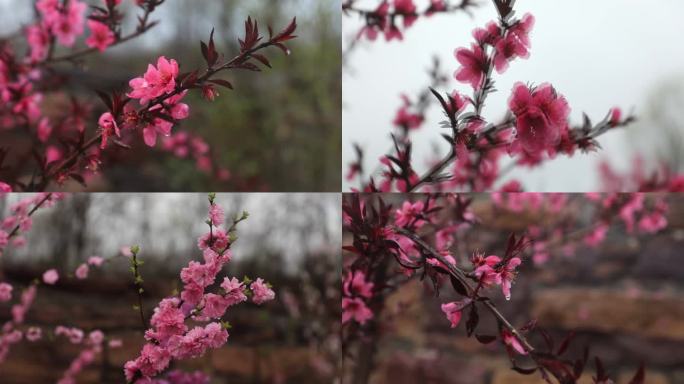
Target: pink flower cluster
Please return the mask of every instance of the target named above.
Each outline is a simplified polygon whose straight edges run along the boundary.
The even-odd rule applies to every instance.
[[[567,121],[570,111],[568,104],[564,97],[560,96],[551,85],[547,84],[531,88],[521,83],[516,83],[509,101],[509,106],[516,119],[517,140],[511,148],[512,153],[520,152],[519,147],[528,155],[536,156],[546,150],[553,152],[554,148],[560,143],[562,138],[568,136],[568,125]],[[517,58],[525,58],[529,57],[530,41],[529,35],[534,25],[534,16],[526,14],[522,19],[505,28],[491,21],[485,28],[478,28],[473,33],[476,43],[470,48],[460,48],[455,51],[455,56],[461,67],[453,74],[457,81],[470,84],[476,92],[490,84],[484,84],[493,65],[499,74],[505,72],[511,62]],[[487,52],[490,47],[493,53]]]
[[[518,141],[523,150],[528,154],[534,156],[546,151],[554,155],[554,150],[563,138],[568,139],[568,119],[570,112],[570,108],[565,98],[557,93],[553,86],[546,84],[531,89],[522,83],[516,83],[509,101],[509,106],[516,118],[516,128]]]
[[[63,4],[60,0],[37,0],[36,7],[42,18],[40,26],[45,31],[56,37],[58,42],[63,45],[69,47],[73,46],[77,38],[84,32],[85,12],[87,7],[86,3],[79,0],[71,0]],[[35,47],[41,50],[45,47]]]
[[[39,62],[46,59],[49,51],[52,37],[54,36],[59,44],[68,47],[72,47],[79,36],[83,35],[86,21],[85,14],[87,4],[80,0],[72,0],[65,2],[57,0],[37,0],[36,6],[41,18],[40,22],[26,28],[26,35],[30,50],[30,59],[34,62]],[[116,36],[109,26],[97,20],[89,19],[87,23],[91,35],[85,40],[87,46],[103,52],[117,40]],[[121,0],[116,0],[113,5],[118,5]]]
[[[534,17],[527,13],[523,18],[508,28],[504,29],[492,21],[484,28],[478,28],[473,33],[476,43],[469,48],[459,48],[455,50],[454,55],[461,66],[454,74],[455,79],[463,83],[470,84],[475,90],[479,90],[485,85],[484,81],[488,72],[491,68],[492,62],[498,73],[504,73],[510,62],[517,58],[525,58],[529,57],[530,40],[529,35],[534,25]],[[487,52],[489,46],[494,52],[491,60]]]
[[[271,287],[260,278],[252,282],[246,279],[243,283],[236,278],[225,277],[220,285],[220,290],[215,293],[205,291],[214,284],[223,266],[231,260],[230,239],[222,227],[224,220],[224,213],[222,208],[214,204],[212,199],[209,214],[210,232],[198,238],[198,246],[203,253],[204,262],[192,261],[180,273],[183,289],[179,296],[164,298],[155,309],[150,322],[150,328],[144,333],[148,343],[144,345],[139,357],[126,363],[124,369],[128,382],[147,383],[166,369],[172,361],[196,358],[202,356],[207,350],[219,348],[227,342],[228,333],[222,319],[229,307],[247,301],[249,296],[256,305],[275,299],[275,294]],[[207,324],[191,328],[185,323],[189,320]]]
[[[135,78],[128,83],[132,90],[128,95],[131,99],[139,99],[141,105],[146,105],[151,101],[161,96],[172,93],[176,88],[176,79],[179,73],[179,64],[173,59],[169,60],[162,56],[158,58],[156,67],[150,63],[145,74],[141,77]]]
[[[510,300],[511,294],[511,286],[516,274],[516,269],[522,262],[520,258],[514,257],[509,259],[504,262],[500,257],[492,255],[486,257],[480,254],[475,254],[471,260],[475,268],[474,274],[480,279],[481,284],[485,287],[493,285],[500,285],[506,300]]]
[[[366,304],[366,301],[372,297],[374,284],[366,281],[366,274],[358,269],[356,272],[348,271],[343,282],[342,317],[342,323],[345,324],[352,320],[362,324],[372,318],[373,314]]]
[[[176,79],[179,74],[179,64],[174,60],[162,56],[158,58],[156,66],[150,64],[144,76],[130,80],[129,84],[132,90],[128,93],[128,97],[139,100],[140,104],[145,107],[147,116],[143,119],[132,105],[127,104],[124,109],[124,116],[121,126],[110,112],[102,114],[99,120],[99,125],[102,138],[101,148],[105,148],[110,137],[121,137],[121,129],[134,129],[140,127],[145,144],[153,148],[156,144],[158,136],[169,137],[175,121],[183,120],[189,117],[190,107],[181,100],[186,96],[187,91],[178,92]]]
[[[424,214],[426,210],[423,201],[418,201],[414,203],[407,201],[402,204],[401,208],[396,210],[395,215],[395,222],[397,226],[404,227],[412,226],[417,229],[424,225],[426,222],[427,215]]]

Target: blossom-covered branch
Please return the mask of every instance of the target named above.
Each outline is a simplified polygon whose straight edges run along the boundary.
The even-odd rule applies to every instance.
[[[456,252],[468,251],[467,234],[480,231],[480,220],[471,208],[474,199],[465,195],[424,195],[413,201],[404,201],[396,211],[382,199],[364,195],[348,195],[344,203],[344,228],[352,237],[351,243],[343,248],[348,252],[343,275],[343,347],[346,355],[354,356],[353,383],[366,383],[372,370],[376,345],[385,325],[381,323],[388,298],[402,286],[418,279],[432,283],[429,290],[437,295],[448,285],[461,300],[442,303],[441,309],[453,329],[464,321],[468,337],[474,336],[482,345],[498,341],[506,348],[513,370],[523,374],[538,373],[549,382],[573,383],[578,380],[588,360],[588,354],[574,358],[564,356],[573,337],[568,336],[557,349],[546,331],[533,320],[518,328],[497,307],[489,288],[498,287],[507,301],[512,295],[512,287],[519,269],[531,257],[539,267],[539,252],[553,253],[555,242],[563,246],[563,252],[572,252],[579,246],[595,247],[604,240],[607,229],[596,235],[594,226],[585,229],[577,222],[571,230],[568,219],[549,225],[548,231],[531,230],[521,235],[511,234],[498,255],[477,251],[464,260]],[[606,228],[623,223],[627,233],[651,234],[665,229],[667,204],[663,198],[641,194],[589,195],[577,204],[596,204],[594,220]],[[515,193],[497,195],[491,200],[502,209],[511,209],[518,216],[523,208],[533,212],[546,211],[560,217],[559,208],[568,205],[569,196],[561,194],[553,195]],[[489,313],[497,325],[496,333],[479,326],[483,310]],[[565,229],[573,231],[566,236],[545,238],[546,232],[555,234]],[[532,335],[546,340],[546,344],[538,345]],[[634,382],[642,382],[638,374]],[[597,378],[606,374],[597,372]]]
[[[529,58],[531,46],[531,34],[535,20],[530,13],[516,19],[512,1],[493,0],[500,18],[472,31],[475,42],[470,46],[456,49],[454,55],[460,66],[454,73],[454,79],[473,88],[470,97],[458,92],[443,93],[430,86],[431,94],[439,104],[446,119],[439,124],[446,131],[441,136],[449,145],[449,153],[435,159],[428,159],[431,165],[422,174],[414,164],[413,142],[408,138],[399,141],[392,134],[394,147],[381,158],[381,170],[365,179],[359,178],[361,191],[371,192],[376,191],[387,192],[396,190],[406,192],[422,190],[435,191],[490,191],[498,188],[504,191],[521,191],[523,187],[518,181],[512,180],[500,186],[504,172],[501,168],[501,162],[508,157],[513,167],[535,167],[560,155],[573,156],[577,151],[586,152],[600,148],[597,138],[614,129],[627,126],[636,119],[632,116],[624,116],[620,109],[613,107],[601,121],[594,123],[586,114],[581,126],[569,123],[570,103],[550,84],[531,85],[520,82],[515,84],[508,102],[508,112],[500,121],[493,121],[483,116],[483,109],[490,94],[495,91],[494,73],[503,74],[515,60]],[[407,114],[409,104],[405,103],[398,112],[421,119],[406,119],[399,125],[395,119],[394,125],[400,129],[407,126],[416,131],[425,120],[419,111]],[[349,174],[354,178],[361,159],[365,157],[362,148],[356,145],[357,160],[350,164]]]
[[[98,172],[111,150],[111,142],[121,149],[132,150],[136,139],[132,132],[137,130],[144,144],[155,148],[159,137],[164,139],[162,150],[175,156],[193,159],[199,170],[222,182],[228,181],[232,174],[219,164],[210,145],[196,134],[188,132],[172,132],[173,127],[190,116],[190,105],[181,102],[188,92],[197,91],[209,102],[219,96],[218,87],[234,88],[229,81],[218,76],[223,71],[236,70],[261,71],[263,67],[271,67],[269,60],[261,51],[272,46],[290,54],[285,44],[295,37],[296,19],[277,33],[268,28],[268,36],[261,34],[257,22],[247,18],[244,37],[238,40],[240,52],[230,60],[225,60],[215,45],[213,31],[208,42],[200,44],[207,68],[181,73],[178,61],[161,56],[142,76],[130,80],[128,93],[96,91],[108,109],[97,119],[97,125],[90,123],[90,105],[73,97],[71,111],[60,118],[43,116],[42,98],[48,92],[62,93],[58,76],[52,67],[62,62],[73,62],[90,54],[107,51],[112,46],[124,43],[144,34],[158,23],[149,17],[165,0],[140,0],[136,3],[143,11],[136,30],[125,35],[121,29],[122,14],[119,8],[120,0],[105,0],[103,5],[94,7],[87,20],[90,36],[85,41],[87,48],[56,57],[54,53],[57,46],[72,47],[85,30],[85,4],[81,0],[61,1],[38,0],[35,5],[40,19],[25,31],[30,50],[23,57],[16,55],[9,43],[0,44],[0,91],[4,104],[0,109],[2,127],[19,131],[31,138],[32,146],[28,152],[14,155],[14,162],[9,162],[9,150],[0,150],[0,187],[9,190],[40,191],[57,187],[70,179],[85,185],[92,174]],[[88,128],[92,126],[94,132],[88,136]]]
[[[210,231],[198,239],[198,247],[203,253],[203,261],[191,261],[179,274],[184,287],[179,294],[165,298],[156,307],[150,321],[150,328],[145,331],[146,342],[137,358],[126,363],[124,368],[127,381],[133,383],[144,383],[164,372],[174,360],[182,360],[198,358],[211,349],[221,348],[227,341],[230,324],[223,319],[228,308],[251,299],[253,303],[260,305],[275,298],[275,294],[269,284],[258,278],[254,281],[246,277],[241,281],[234,277],[225,277],[219,284],[217,278],[223,268],[232,258],[231,246],[237,238],[236,232],[238,224],[248,218],[247,212],[235,217],[228,229],[224,227],[225,218],[223,209],[215,203],[215,194],[210,194],[209,199],[209,210],[207,222]],[[136,255],[139,249],[131,250],[132,254]],[[192,323],[199,324],[191,328]],[[136,271],[136,282],[139,276]]]

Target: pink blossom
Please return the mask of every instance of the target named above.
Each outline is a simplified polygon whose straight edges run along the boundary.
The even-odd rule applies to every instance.
[[[584,239],[584,243],[588,246],[593,247],[597,246],[603,242],[605,238],[609,228],[609,226],[605,224],[600,224],[593,229]]]
[[[202,95],[204,99],[208,101],[213,102],[219,94],[219,93],[213,85],[209,84],[206,84],[202,86]]]
[[[156,67],[150,64],[146,72],[143,77],[136,78],[130,81],[129,85],[132,89],[128,96],[134,99],[140,99],[141,105],[147,105],[151,100],[174,91],[176,86],[176,78],[179,72],[179,65],[174,59],[168,60],[163,56],[158,58]]]
[[[402,94],[403,104],[398,111],[393,122],[393,125],[400,128],[411,129],[415,129],[420,127],[424,120],[423,116],[410,111],[411,103],[409,98]]]
[[[133,255],[130,248],[132,248],[129,246],[122,246],[119,251],[122,256],[126,257],[131,258]]]
[[[159,104],[149,109],[152,111],[161,111],[176,120],[181,120],[186,119],[189,115],[189,106],[181,101],[187,93],[186,91],[166,99],[163,109]],[[156,144],[158,134],[169,138],[174,123],[161,118],[155,118],[152,123],[148,124],[143,130],[143,138],[147,146],[154,147]]]
[[[503,342],[514,350],[518,353],[522,355],[527,355],[527,352],[518,339],[509,331],[504,329],[502,333]]]
[[[187,326],[185,324],[185,317],[182,311],[178,308],[179,302],[177,298],[168,298],[162,300],[158,306],[154,309],[154,313],[150,320],[150,325],[154,328],[146,332],[146,338],[156,340],[160,342],[164,342],[174,335],[181,335],[187,330]]]
[[[395,222],[397,226],[404,227],[413,224],[417,228],[419,228],[427,222],[423,217],[424,203],[420,201],[413,203],[407,201],[403,203],[402,208],[395,210]]]
[[[45,159],[47,164],[50,164],[58,161],[62,159],[63,155],[61,150],[57,147],[51,145],[46,148],[45,155]]]
[[[619,107],[615,107],[610,110],[610,125],[614,127],[620,124],[622,116],[622,111]]]
[[[519,40],[521,44],[528,48],[530,47],[529,35],[533,28],[536,20],[532,14],[526,13],[519,22],[513,25],[509,31],[509,33],[515,36]]]
[[[222,296],[213,293],[209,293],[204,296],[203,302],[203,306],[202,315],[208,318],[221,318],[225,313],[229,305],[229,301]]]
[[[48,118],[46,117],[40,120],[37,130],[37,136],[40,141],[44,143],[48,140],[52,132],[53,128]]]
[[[198,248],[203,251],[208,248],[210,248],[217,252],[221,252],[225,250],[229,243],[229,240],[226,234],[222,229],[214,228],[213,233],[207,233],[198,239]]]
[[[253,294],[252,300],[254,303],[259,305],[267,301],[273,300],[275,297],[275,293],[261,278],[257,278],[257,280],[250,284],[250,288]]]
[[[56,327],[54,332],[57,337],[61,335],[67,337],[72,344],[80,344],[83,340],[84,334],[82,330],[77,328],[71,328],[65,327],[60,325]]]
[[[2,282],[1,284],[0,282],[0,302],[7,302],[11,300],[13,287],[10,284]]]
[[[133,363],[130,361],[125,364],[126,380],[132,381],[134,375],[139,371],[144,377],[152,377],[167,368],[171,359],[171,355],[166,349],[156,345],[150,344],[144,344],[141,354]]]
[[[403,15],[403,23],[405,28],[411,27],[418,17],[416,15],[416,6],[413,2],[413,0],[394,0],[394,5],[396,13]]]
[[[0,181],[0,193],[8,193],[12,192],[12,189],[10,185],[4,182]]]
[[[501,30],[498,24],[494,22],[488,22],[485,28],[476,28],[472,34],[475,39],[479,45],[494,45],[499,39],[501,34]]]
[[[508,67],[509,63],[517,57],[523,58],[525,59],[529,57],[529,52],[526,46],[520,43],[514,34],[509,33],[507,36],[498,40],[495,46],[496,52],[493,59],[495,67],[498,73],[503,73]]]
[[[112,136],[121,137],[121,134],[118,126],[112,114],[107,112],[100,116],[98,123],[102,136],[100,149],[105,149],[108,142],[108,138]]]
[[[22,338],[22,332],[18,330],[15,330],[11,332],[5,335],[4,334],[4,339],[7,343],[14,344],[19,342]]]
[[[75,270],[75,275],[78,279],[83,280],[87,278],[89,272],[89,268],[87,264],[83,263]]]
[[[444,313],[451,324],[451,328],[457,327],[461,319],[463,309],[470,305],[472,301],[471,299],[463,299],[465,300],[455,302],[445,303],[441,305],[441,309]]]
[[[667,220],[665,216],[660,212],[652,212],[645,215],[640,219],[638,224],[640,231],[651,234],[656,233],[663,229],[667,226]]]
[[[25,335],[25,336],[28,341],[33,342],[40,340],[42,337],[42,332],[41,328],[37,327],[30,327],[27,331]]]
[[[534,25],[535,19],[531,14],[526,14],[523,19],[511,27],[506,35],[502,38],[496,39],[494,43],[495,49],[494,62],[497,72],[502,73],[507,69],[508,63],[516,58],[528,58],[530,45],[529,35]]]
[[[427,11],[426,12],[426,16],[430,16],[435,13],[439,12],[443,12],[447,10],[447,5],[445,1],[446,0],[430,0],[430,5]]]
[[[53,18],[48,20],[51,25],[51,31],[57,38],[58,42],[62,45],[69,47],[73,46],[77,37],[84,33],[85,12],[87,5],[79,0],[70,0],[67,5],[66,13],[59,12],[57,16],[50,16]]]
[[[523,149],[527,152],[535,154],[554,147],[560,142],[563,132],[567,130],[567,120],[570,110],[567,102],[564,97],[558,94],[550,84],[544,84],[532,90],[522,83],[516,83],[509,101],[509,106],[516,118],[517,135]]]
[[[473,263],[476,267],[474,274],[480,279],[481,283],[485,286],[489,286],[493,284],[498,284],[500,280],[499,276],[495,268],[501,261],[500,257],[492,255],[485,257],[479,254],[474,256]]]
[[[216,204],[212,204],[210,207],[209,213],[209,217],[213,225],[218,226],[222,225],[225,219],[223,208],[220,205]]]
[[[41,25],[34,25],[26,28],[26,37],[30,50],[30,59],[34,62],[38,62],[46,59],[47,58],[50,39],[50,36],[47,30]]]
[[[460,82],[470,84],[475,90],[479,90],[483,85],[484,80],[487,68],[487,59],[484,51],[480,46],[473,44],[471,49],[463,48],[458,48],[454,54],[461,66],[454,74],[455,79]]]
[[[104,52],[111,45],[116,41],[115,35],[106,24],[96,21],[92,20],[88,20],[88,26],[91,32],[90,36],[85,42],[87,46],[93,48],[97,48],[100,52]]]
[[[50,285],[54,285],[57,281],[59,279],[59,275],[56,269],[52,269],[45,271],[42,278],[44,283]]]
[[[196,261],[191,261],[188,266],[182,269],[180,275],[181,279],[185,285],[195,285],[204,288],[210,285],[213,281],[215,276],[205,263],[203,264]]]
[[[244,292],[244,284],[235,278],[230,279],[226,277],[223,281],[220,286],[225,292],[225,296],[224,296],[227,301],[229,306],[231,306],[247,300],[247,297]]]
[[[93,256],[89,257],[87,262],[88,264],[96,267],[100,267],[104,262],[104,258],[103,258],[99,256]]]
[[[214,322],[206,325],[204,329],[204,334],[205,342],[209,348],[219,348],[224,345],[227,341],[228,337],[228,332],[218,323]]]
[[[366,282],[366,275],[362,271],[358,270],[353,272],[351,271],[348,272],[343,283],[343,288],[345,295],[349,296],[358,295],[367,298],[371,298],[374,284],[371,282]]]
[[[89,333],[88,337],[88,341],[93,345],[101,345],[104,340],[104,335],[102,331],[100,330],[94,330]]]
[[[346,323],[353,319],[360,324],[363,324],[367,321],[373,317],[373,314],[361,298],[346,298],[346,297],[342,299],[342,308],[343,312],[342,317],[342,324]]]

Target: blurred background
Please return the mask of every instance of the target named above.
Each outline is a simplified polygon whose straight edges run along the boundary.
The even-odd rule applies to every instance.
[[[165,2],[151,18],[162,22],[142,38],[113,48],[104,55],[95,55],[84,62],[82,67],[60,66],[59,70],[71,76],[69,88],[85,99],[91,99],[98,113],[102,107],[92,90],[125,90],[130,79],[144,73],[148,63],[155,62],[160,55],[178,59],[182,72],[205,66],[200,50],[200,40],[207,41],[213,27],[218,50],[230,58],[238,51],[237,40],[244,35],[244,21],[250,16],[258,21],[262,32],[267,33],[267,24],[280,31],[296,16],[299,26],[296,39],[288,44],[294,54],[286,58],[277,48],[266,53],[275,69],[257,73],[236,70],[223,76],[235,86],[235,91],[219,90],[221,95],[213,103],[202,100],[197,92],[186,97],[191,109],[191,118],[182,122],[179,128],[203,137],[213,148],[219,164],[231,171],[232,179],[224,186],[197,171],[193,161],[179,159],[158,150],[114,151],[117,165],[105,168],[102,179],[92,182],[92,190],[143,191],[263,190],[270,191],[339,191],[341,160],[340,0],[334,0],[216,0],[208,1],[174,0]],[[0,37],[10,35],[32,19],[32,0],[0,0]],[[127,13],[123,31],[135,29],[137,9],[130,0],[121,3]],[[65,100],[46,99],[44,109],[59,109]],[[89,4],[101,4],[99,0],[88,0]]]
[[[517,15],[531,12],[537,19],[531,38],[531,58],[514,62],[506,73],[495,76],[497,91],[488,98],[485,115],[496,121],[503,117],[513,84],[518,81],[535,84],[550,82],[567,98],[572,108],[571,121],[581,124],[583,111],[595,121],[603,119],[610,108],[617,105],[626,112],[633,111],[640,120],[625,131],[613,132],[598,139],[604,150],[587,155],[556,159],[535,170],[521,169],[507,175],[504,182],[513,178],[522,181],[527,190],[556,192],[595,191],[600,185],[599,163],[606,159],[620,171],[630,170],[635,153],[643,154],[647,167],[655,167],[659,161],[667,161],[676,171],[684,170],[682,151],[684,124],[684,47],[674,39],[684,32],[680,17],[684,10],[684,1],[663,0],[656,3],[639,0],[570,1],[527,0],[516,2]],[[352,142],[360,142],[366,150],[366,167],[377,165],[377,160],[390,146],[391,122],[401,103],[399,94],[418,95],[430,83],[427,71],[431,66],[433,56],[439,57],[451,83],[441,91],[468,91],[468,85],[458,83],[451,77],[458,64],[453,56],[454,49],[471,45],[471,31],[496,18],[496,11],[490,0],[479,0],[480,6],[469,16],[463,13],[436,16],[416,22],[404,35],[404,41],[387,43],[381,37],[375,42],[362,42],[345,57],[343,100],[343,166],[355,159]],[[438,126],[443,115],[434,106],[429,110],[425,127],[414,136],[416,164],[424,168],[436,145],[446,154]],[[343,16],[343,52],[347,50],[363,24],[357,17]],[[373,9],[379,1],[361,0],[356,3],[365,9]],[[415,0],[420,9],[426,8],[427,0]],[[348,190],[353,185],[346,183],[343,190]]]
[[[203,194],[73,194],[53,207],[38,210],[25,248],[7,250],[1,260],[4,280],[14,285],[17,292],[49,268],[57,268],[62,276],[54,287],[40,286],[35,303],[27,315],[26,324],[52,329],[57,325],[76,326],[85,329],[101,329],[109,336],[123,340],[123,347],[110,350],[78,376],[78,383],[123,383],[123,364],[137,355],[143,341],[137,312],[132,308],[137,299],[128,260],[120,254],[120,248],[138,244],[141,248],[142,272],[146,292],[143,306],[149,316],[158,301],[180,287],[179,272],[191,260],[202,259],[196,243],[198,237],[206,232],[207,196]],[[216,202],[225,208],[227,219],[246,210],[251,217],[237,227],[239,238],[232,249],[234,258],[223,271],[227,276],[263,278],[274,286],[277,299],[261,306],[247,303],[230,309],[225,317],[232,325],[228,343],[221,349],[212,351],[202,358],[174,366],[185,371],[200,370],[212,375],[214,383],[330,383],[337,373],[339,357],[340,285],[341,201],[337,194],[218,194]],[[62,341],[44,341],[34,343],[23,342],[12,347],[7,361],[0,365],[2,383],[55,382],[81,349]],[[73,277],[74,268],[94,254],[109,260],[102,268],[92,268],[87,280],[78,280]],[[23,196],[13,194],[0,201],[0,211],[6,218],[8,207]],[[0,307],[0,324],[8,319],[10,306],[3,303]]]
[[[512,324],[520,328],[534,318],[553,337],[557,345],[571,331],[578,332],[565,358],[581,356],[584,346],[590,346],[590,356],[599,356],[616,383],[628,383],[642,361],[646,367],[646,383],[671,384],[684,382],[684,268],[681,260],[684,247],[684,196],[672,194],[666,199],[670,207],[668,228],[657,235],[628,235],[620,224],[612,226],[604,243],[596,249],[580,245],[572,254],[566,254],[563,242],[555,245],[547,263],[537,266],[528,259],[523,263],[514,282],[511,301],[506,301],[497,289],[492,296],[499,309]],[[505,352],[499,343],[483,345],[473,338],[467,338],[465,328],[466,314],[456,329],[452,329],[440,308],[441,303],[459,300],[448,283],[437,298],[432,292],[432,283],[427,279],[421,284],[417,278],[404,285],[386,301],[377,356],[378,363],[371,378],[373,384],[435,383],[448,384],[544,384],[538,374],[527,376],[512,371]],[[481,221],[473,230],[465,231],[464,238],[453,247],[459,264],[474,251],[500,255],[511,232],[519,234],[534,225],[555,228],[551,223],[570,217],[576,217],[582,228],[592,226],[589,203],[578,195],[572,195],[565,208],[557,213],[539,211],[506,212],[495,207],[489,194],[474,195],[472,210]],[[494,334],[496,327],[490,316],[480,312],[479,334]],[[408,199],[406,195],[384,195],[383,200],[396,206]],[[592,383],[590,376],[595,371],[592,359],[579,383]],[[533,345],[544,345],[538,334],[532,337]],[[350,243],[351,235],[345,232],[342,239],[345,245]],[[345,369],[354,365],[351,357],[344,365]],[[414,195],[414,201],[422,200],[421,195]],[[522,366],[525,358],[519,357]]]

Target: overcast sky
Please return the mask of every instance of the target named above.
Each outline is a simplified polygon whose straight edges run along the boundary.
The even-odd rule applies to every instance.
[[[82,259],[95,254],[107,257],[117,255],[122,246],[140,245],[147,254],[170,258],[177,263],[186,263],[187,259],[201,254],[196,248],[196,239],[207,231],[206,221],[208,207],[207,194],[179,193],[145,194],[122,193],[118,194],[91,194],[92,201],[88,213],[88,226],[84,229],[87,240],[84,255],[77,255]],[[239,240],[233,248],[234,257],[238,260],[244,257],[272,252],[283,255],[291,268],[308,253],[323,252],[327,253],[338,252],[341,247],[341,196],[337,194],[267,193],[231,193],[217,195],[217,203],[225,209],[227,221],[236,214],[246,211],[250,213],[249,219],[238,227]],[[18,249],[11,248],[6,256],[13,260],[51,259],[56,251],[53,237],[44,235],[53,229],[53,222],[47,218],[56,211],[56,207],[39,210],[34,217],[34,227],[27,235],[28,243],[26,247]],[[0,218],[7,217],[9,206],[31,194],[9,194],[4,212],[0,209]],[[179,253],[186,257],[178,259]]]
[[[684,46],[679,39],[683,32],[684,0],[660,0],[656,2],[644,0],[518,0],[516,7],[519,16],[528,11],[537,18],[532,38],[531,57],[525,61],[516,61],[503,76],[495,76],[499,92],[490,96],[485,115],[494,119],[502,117],[512,85],[518,81],[536,83],[550,82],[567,98],[572,108],[571,120],[579,122],[584,111],[595,120],[600,120],[611,107],[620,106],[627,110],[634,108],[637,114],[644,111],[647,100],[662,83],[682,80],[684,76]],[[390,122],[400,102],[398,95],[403,92],[416,95],[427,83],[425,72],[433,55],[438,55],[451,75],[458,65],[453,56],[453,49],[471,44],[471,30],[496,17],[496,11],[489,1],[483,1],[484,6],[475,10],[473,19],[464,14],[435,17],[417,22],[406,34],[403,43],[378,41],[354,51],[344,76],[343,143],[344,165],[353,159],[351,141],[362,142],[367,151],[367,160],[374,165],[389,143]],[[636,137],[651,134],[647,131],[638,135],[613,132],[599,139],[604,150],[599,154],[556,160],[538,170],[511,173],[511,177],[521,180],[528,190],[565,191],[588,191],[598,186],[597,162],[607,156],[618,166],[625,167],[629,162]],[[442,114],[432,108],[423,132],[417,136],[417,161],[422,165],[432,143],[439,142],[437,124]],[[356,17],[343,17],[344,45],[357,32],[361,24]],[[470,91],[467,86],[453,81],[446,90]],[[637,129],[649,129],[643,122]]]

